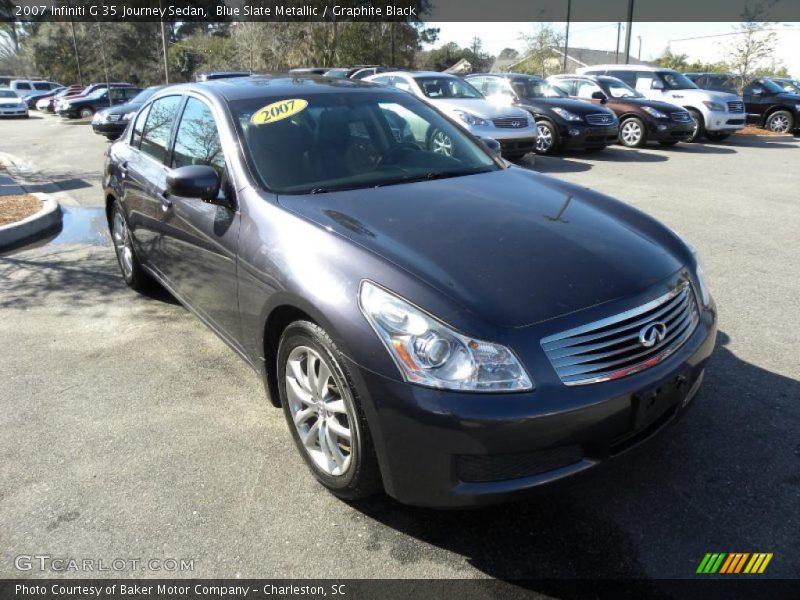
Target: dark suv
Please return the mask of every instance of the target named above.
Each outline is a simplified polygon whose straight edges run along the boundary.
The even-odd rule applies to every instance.
[[[744,101],[748,123],[756,124],[770,131],[778,133],[789,133],[800,129],[800,92],[787,91],[786,85],[768,77],[757,77],[747,81],[743,88],[742,96]],[[708,73],[690,73],[686,76],[702,89],[737,93],[737,77],[732,74]]]
[[[614,113],[607,108],[572,99],[563,91],[551,85],[541,77],[510,73],[495,74],[479,74],[467,76],[466,80],[481,91],[487,98],[514,104],[531,112],[537,122],[538,132],[536,152],[540,154],[550,154],[561,148],[573,148],[602,149],[618,140],[619,123]]]
[[[694,128],[693,120],[688,111],[673,104],[649,99],[617,78],[608,76],[556,75],[547,80],[570,96],[609,107],[617,116],[620,124],[619,143],[628,147],[643,147],[650,139],[667,146],[688,140],[692,135]]]

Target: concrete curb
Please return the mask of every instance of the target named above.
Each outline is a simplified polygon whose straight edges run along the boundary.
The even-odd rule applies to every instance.
[[[28,241],[60,226],[62,221],[62,213],[58,202],[47,194],[36,192],[31,194],[41,200],[43,204],[42,208],[36,213],[20,221],[0,227],[0,250],[6,249],[19,244],[24,241]]]

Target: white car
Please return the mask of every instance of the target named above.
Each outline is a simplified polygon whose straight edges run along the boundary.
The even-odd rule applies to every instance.
[[[695,123],[694,134],[686,141],[696,141],[704,134],[709,140],[720,141],[744,127],[746,122],[745,107],[742,98],[734,94],[700,89],[682,73],[671,69],[641,65],[624,65],[611,64],[579,68],[576,73],[586,75],[608,75],[618,78],[650,99],[664,101],[683,107],[689,111]]]
[[[493,139],[500,143],[503,156],[507,158],[517,158],[534,151],[538,132],[535,121],[527,111],[516,107],[498,105],[489,101],[471,84],[453,75],[436,72],[413,72],[397,71],[372,75],[362,80],[387,85],[408,91],[438,109],[476,137]],[[415,133],[415,138],[433,152],[450,155],[453,150],[452,142],[443,131],[436,129],[429,131]]]
[[[28,118],[28,108],[26,102],[21,98],[13,90],[7,89],[0,89],[0,117],[19,117]]]

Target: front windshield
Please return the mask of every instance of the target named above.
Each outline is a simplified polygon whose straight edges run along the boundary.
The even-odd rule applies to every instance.
[[[512,79],[511,84],[516,94],[522,98],[562,98],[567,97],[567,94],[543,80],[534,78]]]
[[[601,78],[599,82],[609,96],[616,99],[633,98],[643,98],[644,95],[617,78],[609,78]]]
[[[666,88],[671,90],[692,89],[697,89],[697,86],[689,79],[681,73],[667,71],[663,72],[658,72],[664,82]]]
[[[296,95],[285,99],[253,99],[234,101],[230,106],[251,162],[264,187],[276,193],[300,194],[372,187],[492,171],[500,168],[493,158],[478,145],[459,127],[422,102],[407,94],[345,93],[337,94]]]
[[[158,91],[158,88],[149,88],[141,91],[134,97],[130,101],[130,103],[143,103],[147,101],[154,93]]]
[[[337,78],[347,78],[348,69],[333,69],[326,72],[325,75],[326,77]]]
[[[14,98],[14,99],[18,98],[18,96],[14,91],[8,90],[0,90],[0,98]]]
[[[784,93],[785,91],[783,87],[775,82],[768,79],[764,79],[762,83],[764,88],[769,92],[773,94]]]
[[[433,99],[478,99],[483,98],[482,94],[470,84],[465,81],[455,77],[420,76],[414,78],[426,97]]]

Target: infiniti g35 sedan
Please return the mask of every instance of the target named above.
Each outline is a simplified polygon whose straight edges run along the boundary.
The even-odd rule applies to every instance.
[[[520,497],[543,484],[575,474],[631,449],[682,417],[698,389],[715,340],[716,312],[694,250],[673,231],[621,201],[505,163],[476,138],[428,104],[401,90],[344,79],[259,76],[170,86],[145,103],[120,139],[108,147],[103,180],[109,224],[122,276],[137,291],[156,281],[165,287],[261,375],[271,404],[282,408],[296,446],[317,481],[341,498],[355,499],[383,490],[404,503],[431,506],[468,506]],[[431,128],[445,131],[454,144],[451,156],[431,151],[425,142]]]

